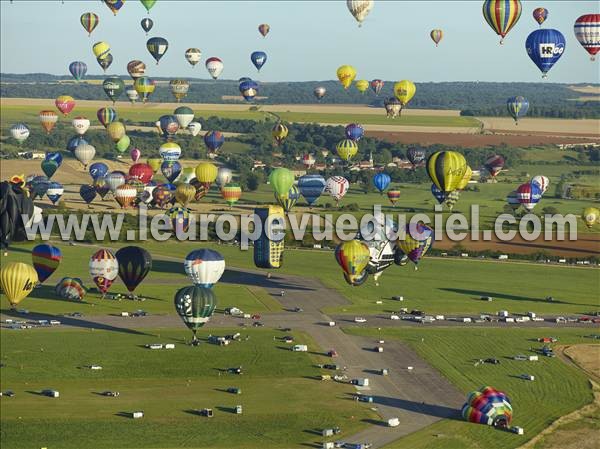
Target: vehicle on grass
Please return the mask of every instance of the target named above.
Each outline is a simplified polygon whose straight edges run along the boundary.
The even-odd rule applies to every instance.
[[[103,396],[110,397],[119,397],[120,395],[121,394],[117,391],[104,391],[100,394]]]
[[[400,317],[399,316],[395,314],[391,314],[390,316],[390,320],[400,320]]]
[[[240,394],[242,393],[241,388],[235,387],[229,387],[228,389],[227,387],[227,392],[233,394]]]
[[[0,392],[0,396],[13,397],[15,396],[15,393],[11,390],[7,390],[4,392]]]
[[[355,323],[365,323],[368,321],[363,317],[355,317],[354,320]]]
[[[59,391],[51,389],[46,389],[41,391],[41,394],[45,396],[54,398],[58,398],[60,395]]]
[[[552,337],[541,337],[537,339],[538,342],[545,343],[553,343],[558,342],[558,338]]]
[[[265,324],[259,321],[255,321],[252,325],[254,326],[252,327],[263,327],[264,325]]]
[[[227,368],[227,373],[232,374],[240,375],[243,374],[241,365],[238,367],[233,367]]]
[[[255,320],[259,320],[261,319],[261,315],[257,314],[253,314],[251,317],[251,319]]]
[[[323,367],[321,368],[325,369],[334,370],[339,370],[340,368],[340,366],[335,364],[325,364],[321,366]]]
[[[497,365],[495,364],[500,364],[500,361],[498,359],[494,358],[488,358],[484,360],[484,363],[488,364],[492,364]]]
[[[299,307],[296,307],[292,310],[295,312],[303,312],[303,309]]]
[[[336,350],[334,349],[330,349],[332,350],[328,351],[327,355],[332,358],[338,357],[338,354]]]

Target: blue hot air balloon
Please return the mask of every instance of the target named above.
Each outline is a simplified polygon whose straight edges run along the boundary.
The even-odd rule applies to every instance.
[[[69,70],[71,74],[75,80],[79,81],[86,75],[87,71],[87,66],[84,62],[80,61],[74,61],[76,62],[72,62],[69,66]]]
[[[239,89],[241,94],[247,102],[253,100],[258,93],[258,87],[259,87],[257,82],[253,80],[249,80],[239,83]]]
[[[62,196],[64,192],[64,188],[63,188],[62,184],[61,184],[57,182],[50,182],[50,183],[46,192],[47,197],[48,197],[53,204],[55,204],[59,201]]]
[[[161,165],[161,171],[167,180],[171,183],[178,177],[182,170],[181,164],[177,161],[164,161]]]
[[[162,136],[166,139],[170,139],[176,134],[179,129],[179,123],[177,119],[174,115],[164,115],[159,118],[158,122],[162,133]]]
[[[66,148],[69,152],[73,153],[74,151],[77,147],[78,146],[82,144],[88,144],[87,140],[81,136],[77,135],[78,136],[74,136],[68,140],[66,147]]]
[[[386,173],[381,172],[376,174],[373,178],[373,184],[381,194],[387,188],[391,181],[391,177]]]
[[[161,37],[153,37],[148,40],[146,45],[148,50],[153,57],[156,61],[157,65],[168,49],[169,45],[168,41]]]
[[[81,185],[80,190],[80,195],[84,202],[90,205],[91,202],[96,198],[97,192],[94,186],[90,185]]]
[[[438,188],[435,184],[432,184],[431,189],[432,194],[438,202],[440,204],[442,204],[445,200],[445,195],[443,191]]]
[[[88,170],[90,175],[91,176],[93,180],[103,177],[108,173],[109,168],[105,163],[101,162],[97,162],[92,164],[91,164]]]
[[[46,152],[45,160],[48,161],[54,161],[58,166],[59,168],[62,163],[63,159],[62,153],[58,152],[48,152],[47,154]]]
[[[529,107],[529,103],[528,100],[521,96],[515,96],[517,97],[512,97],[507,100],[507,108],[509,113],[515,121],[515,123],[518,123],[518,119],[526,115]]]
[[[363,136],[364,134],[364,130],[362,126],[358,124],[354,123],[353,123],[346,126],[345,131],[346,137],[351,140],[356,142],[360,140]]]
[[[540,70],[543,78],[547,78],[547,73],[560,58],[564,52],[566,45],[565,38],[560,31],[553,29],[539,29],[532,32],[527,38],[525,47],[528,55],[534,63]]]
[[[325,189],[326,185],[326,181],[323,176],[314,174],[309,175],[304,175],[298,179],[298,188],[301,194],[305,199],[310,207],[313,205],[321,195]]]
[[[259,71],[266,62],[267,60],[267,55],[265,52],[261,51],[256,51],[251,54],[251,60],[253,64],[257,69]]]
[[[217,152],[224,143],[225,139],[223,135],[220,131],[210,131],[205,134],[204,138],[204,142],[209,151],[209,153],[213,153]]]

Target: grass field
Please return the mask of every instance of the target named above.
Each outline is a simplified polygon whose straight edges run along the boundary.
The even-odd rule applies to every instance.
[[[314,438],[313,430],[339,425],[347,435],[365,425],[360,420],[376,417],[369,409],[344,398],[352,390],[352,386],[314,380],[321,372],[312,365],[319,360],[304,353],[280,350],[281,343],[273,340],[278,331],[253,329],[242,332],[250,338],[223,348],[203,343],[199,348],[182,344],[191,334],[185,331],[155,331],[133,332],[40,330],[31,332],[1,330],[2,376],[0,383],[2,390],[11,389],[17,394],[12,398],[3,397],[1,401],[2,449],[14,449],[35,447],[116,449],[127,448],[270,448],[297,447]],[[176,343],[175,350],[152,351],[143,348],[144,343]],[[48,387],[60,391],[60,398],[52,399],[39,395],[39,391]],[[213,408],[215,415],[212,419],[197,416],[192,409]],[[145,416],[142,420],[133,420],[119,414],[143,409]],[[242,366],[244,373],[240,376],[225,373],[226,368]],[[98,393],[106,390],[119,391],[119,398],[102,397]],[[241,387],[242,395],[235,395],[224,391],[229,387]],[[242,416],[232,413],[230,409],[240,403],[244,409]],[[102,371],[93,371],[82,367],[92,364],[102,365]],[[296,334],[297,341],[312,344],[308,337]],[[223,333],[235,331],[224,329]]]
[[[328,287],[338,291],[349,299],[353,304],[326,310],[331,313],[364,314],[387,313],[398,309],[398,303],[390,298],[394,295],[404,295],[404,306],[434,313],[456,314],[463,313],[493,313],[504,309],[517,313],[534,312],[552,314],[586,313],[599,308],[597,296],[598,269],[538,265],[527,263],[506,263],[489,261],[434,258],[424,259],[417,272],[410,266],[402,267],[392,266],[382,275],[377,288],[370,279],[364,287],[354,288],[345,283],[331,251],[313,251],[287,250],[285,256],[285,263],[280,272],[319,279]],[[172,298],[177,288],[190,283],[184,274],[182,260],[193,248],[212,247],[222,253],[229,267],[254,268],[251,251],[240,251],[236,246],[180,243],[170,242],[163,243],[147,242],[143,245],[153,255],[153,270],[135,292],[151,298],[142,303],[134,302],[100,301],[97,293],[89,293],[82,304],[57,299],[53,291],[53,285],[64,276],[80,277],[88,287],[93,286],[88,274],[88,260],[96,247],[59,245],[63,252],[63,263],[43,287],[36,290],[21,304],[32,311],[50,313],[64,313],[78,311],[88,314],[118,313],[123,310],[142,308],[152,313],[173,314]],[[235,305],[249,312],[265,312],[279,309],[278,304],[261,287],[236,284],[234,275],[215,286],[220,308]],[[19,246],[1,261],[31,261],[29,250],[33,244]],[[110,289],[112,293],[128,293],[118,278]],[[480,296],[493,296],[494,302],[481,301]],[[552,295],[556,300],[550,304],[543,299]],[[3,296],[2,305],[6,309],[8,305]],[[383,304],[375,305],[377,300],[382,300]]]
[[[592,400],[592,392],[586,376],[575,367],[568,365],[557,358],[540,357],[539,362],[520,362],[509,359],[516,354],[531,354],[530,348],[542,346],[535,341],[538,337],[551,335],[559,338],[560,344],[590,343],[589,339],[581,338],[590,331],[570,329],[537,329],[533,330],[519,329],[508,331],[500,329],[382,329],[359,329],[354,328],[344,330],[349,333],[387,339],[398,338],[405,342],[460,389],[466,393],[485,385],[490,385],[505,392],[511,399],[514,413],[513,424],[525,428],[525,435],[521,436],[496,430],[487,426],[468,423],[461,420],[448,420],[442,421],[391,444],[385,449],[469,449],[473,448],[506,449],[516,448],[538,433],[559,417],[583,406]],[[501,361],[500,365],[474,364],[478,359],[496,357]],[[530,383],[516,377],[523,373],[534,375],[536,380]]]

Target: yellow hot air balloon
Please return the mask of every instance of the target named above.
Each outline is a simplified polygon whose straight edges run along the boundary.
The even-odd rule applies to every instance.
[[[427,161],[426,168],[428,174],[432,182],[438,189],[447,194],[457,189],[465,177],[468,166],[463,154],[453,151],[440,151],[431,155]]]
[[[152,169],[154,173],[157,173],[160,168],[162,163],[162,159],[160,158],[148,158],[146,162]]]
[[[355,68],[349,65],[342,65],[337,70],[337,75],[338,79],[345,89],[348,89],[352,84],[356,76],[356,72]]]
[[[211,184],[215,181],[218,173],[218,168],[213,164],[209,162],[202,162],[196,166],[195,171],[197,180],[207,189],[209,189]]]
[[[355,85],[357,89],[360,93],[364,93],[370,86],[370,82],[367,80],[363,80],[365,79],[361,80],[357,80],[355,83]]]
[[[125,135],[126,131],[125,126],[122,122],[118,121],[112,121],[106,128],[106,129],[113,142],[117,142]]]
[[[583,210],[582,217],[587,227],[591,229],[593,225],[600,222],[600,209],[593,207],[588,207]]]
[[[12,262],[4,264],[0,270],[0,286],[10,303],[13,309],[25,298],[31,293],[38,281],[38,276],[36,270],[31,266],[27,264],[19,262]]]
[[[107,57],[110,52],[110,47],[108,43],[107,42],[101,41],[102,42],[98,42],[93,45],[93,52],[95,56],[99,61],[104,59]]]
[[[403,109],[414,96],[416,91],[416,87],[412,81],[406,80],[401,80],[394,85],[394,95],[400,102]]]
[[[457,186],[457,190],[463,190],[468,184],[471,179],[472,175],[472,169],[467,165],[465,173],[463,177]]]
[[[357,154],[358,150],[358,145],[355,140],[348,139],[344,139],[339,142],[336,146],[336,150],[338,154],[341,159],[347,161]]]
[[[368,246],[364,243],[358,240],[352,240],[341,243],[336,249],[335,254],[336,260],[346,275],[349,281],[353,281],[362,275],[368,264],[370,254]]]
[[[177,186],[175,193],[175,197],[178,202],[185,207],[187,203],[193,200],[196,192],[196,189],[191,185],[186,183],[182,183]]]
[[[275,141],[276,145],[281,145],[285,140],[288,134],[288,129],[283,123],[279,122],[277,122],[272,129],[272,135]]]

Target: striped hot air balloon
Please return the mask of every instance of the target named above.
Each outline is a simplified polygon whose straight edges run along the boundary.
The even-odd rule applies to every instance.
[[[91,36],[91,34],[98,25],[99,23],[99,18],[97,14],[91,13],[85,13],[81,15],[80,20],[82,27],[87,31],[89,36]]]
[[[231,183],[221,188],[221,194],[226,203],[231,207],[238,202],[242,194],[242,190],[239,184]]]
[[[426,166],[427,173],[435,186],[440,190],[446,194],[457,189],[467,170],[467,164],[464,156],[460,153],[453,151],[440,151],[432,154],[427,161]]]
[[[436,48],[441,40],[442,40],[443,36],[443,31],[440,29],[434,29],[430,32],[430,36],[431,38],[434,42],[436,46]]]
[[[348,139],[344,139],[339,142],[336,146],[336,150],[340,158],[345,161],[349,161],[353,156],[357,154],[358,150],[358,144],[354,140]]]
[[[58,115],[54,111],[48,110],[44,110],[39,113],[39,119],[42,126],[48,135],[50,134],[56,124],[58,120]]]
[[[350,186],[349,182],[345,177],[341,176],[333,176],[328,178],[326,184],[326,190],[334,200],[338,207],[340,201],[346,194]]]
[[[521,16],[522,10],[521,0],[485,0],[483,4],[483,15],[486,21],[496,34],[502,37],[500,44],[502,44],[505,37],[508,33],[515,25]]]
[[[587,14],[579,17],[575,22],[574,27],[575,37],[582,46],[591,56],[591,60],[595,61],[595,56],[600,50],[600,14]]]
[[[73,61],[69,66],[69,70],[71,74],[76,81],[79,81],[86,75],[87,71],[87,66],[84,62],[80,61]]]
[[[390,189],[392,190],[388,190],[387,195],[388,199],[394,207],[396,203],[399,199],[402,191],[398,190]]]
[[[467,400],[462,409],[462,415],[464,419],[470,422],[484,424],[501,428],[506,428],[511,424],[513,410],[510,399],[505,395],[507,394],[488,386],[472,392],[467,396]]]
[[[39,282],[42,283],[51,276],[58,267],[62,259],[62,254],[59,248],[49,244],[41,244],[34,247],[32,251],[32,260],[34,268],[38,275]]]
[[[100,249],[91,256],[89,263],[89,274],[103,296],[107,293],[112,284],[118,275],[119,267],[117,259],[111,250],[107,249]]]
[[[124,209],[130,207],[137,196],[137,189],[130,184],[126,183],[118,186],[114,192],[114,197],[118,204]]]

